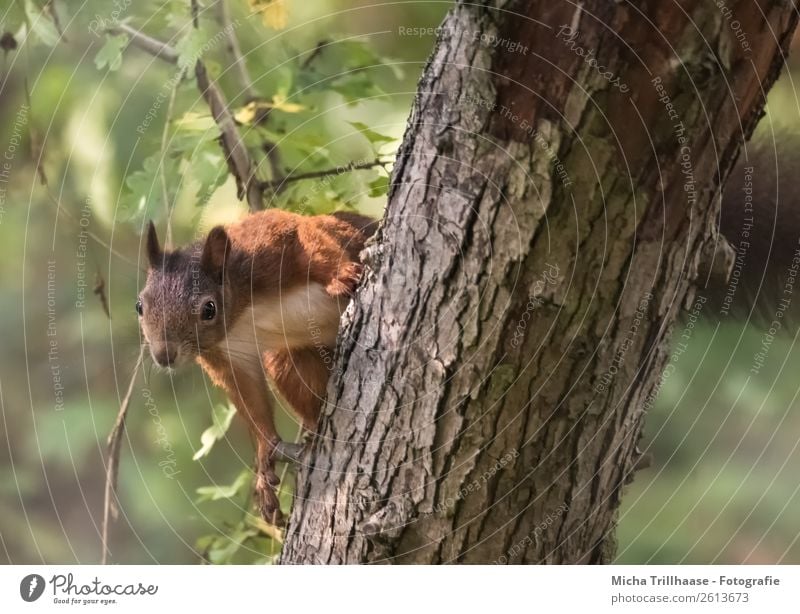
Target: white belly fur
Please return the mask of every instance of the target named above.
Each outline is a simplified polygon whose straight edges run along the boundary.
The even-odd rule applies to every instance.
[[[320,284],[313,283],[268,299],[256,300],[237,319],[227,333],[227,339],[221,342],[220,349],[226,350],[233,362],[246,365],[250,369],[261,371],[261,357],[263,352],[313,346],[331,346],[335,344],[341,314],[347,307],[348,299],[331,297]]]

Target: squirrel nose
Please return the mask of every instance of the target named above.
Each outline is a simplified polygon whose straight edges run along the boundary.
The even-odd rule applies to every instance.
[[[153,351],[153,358],[158,365],[162,367],[171,367],[176,361],[178,353],[177,348],[173,348],[166,346]]]

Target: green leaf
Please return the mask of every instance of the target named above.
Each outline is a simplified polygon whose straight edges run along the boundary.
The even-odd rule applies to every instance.
[[[389,176],[380,176],[367,184],[369,188],[369,197],[379,197],[383,196],[388,193],[389,183]]]
[[[144,160],[142,169],[128,175],[125,182],[129,192],[123,197],[122,207],[133,213],[142,214],[148,212],[148,205],[153,199],[163,200],[161,177],[161,172],[165,172],[167,189],[167,198],[170,206],[174,203],[178,188],[181,184],[180,167],[180,159],[167,155],[162,162],[160,151]]]
[[[331,89],[341,95],[349,105],[353,105],[365,99],[380,97],[386,93],[364,72],[358,72],[338,79],[331,84]]]
[[[202,28],[198,29],[192,28],[176,45],[176,50],[178,53],[178,67],[185,70],[193,68],[196,62],[202,58],[203,49],[208,40],[207,34]]]
[[[223,499],[230,499],[238,495],[241,490],[246,486],[250,484],[251,479],[251,475],[249,471],[243,471],[237,477],[233,483],[229,485],[215,485],[200,487],[195,490],[199,496],[196,502],[211,501],[215,501]]]
[[[196,150],[191,161],[192,175],[199,185],[196,194],[197,199],[196,206],[203,206],[208,203],[214,192],[224,184],[228,177],[228,173],[223,156],[216,144],[211,143],[215,147],[212,151],[207,143],[202,149]]]
[[[180,130],[205,132],[215,128],[215,122],[209,113],[203,113],[191,111],[186,111],[181,117],[174,120],[175,127]]]
[[[44,11],[31,0],[25,0],[25,12],[31,24],[31,28],[41,42],[48,46],[53,47],[58,43],[61,37],[53,22],[47,17]]]
[[[212,412],[212,418],[213,422],[212,426],[206,429],[201,436],[201,448],[193,455],[193,460],[198,460],[203,457],[208,455],[216,442],[224,437],[236,412],[234,406],[229,406],[217,405]]]
[[[361,122],[348,122],[366,138],[371,144],[391,142],[397,140],[393,137],[383,135],[371,129],[365,124]]]
[[[276,96],[288,97],[293,87],[295,76],[294,72],[288,67],[283,66],[275,70],[274,75],[274,81],[273,85]]]
[[[122,53],[128,43],[128,36],[123,34],[114,36],[107,36],[106,41],[95,57],[94,63],[99,70],[107,66],[109,71],[115,71],[119,69],[122,64]]]
[[[240,526],[225,536],[217,536],[210,540],[209,544],[206,549],[208,560],[213,564],[229,564],[233,562],[233,558],[247,540],[257,536],[258,532],[252,529],[245,529]]]
[[[329,48],[335,53],[343,56],[344,64],[344,68],[351,69],[364,68],[362,67],[390,66],[396,64],[396,61],[390,58],[384,57],[377,53],[368,39],[350,39],[343,41],[338,41]],[[399,75],[398,78],[402,77],[402,73],[393,69],[394,75]]]

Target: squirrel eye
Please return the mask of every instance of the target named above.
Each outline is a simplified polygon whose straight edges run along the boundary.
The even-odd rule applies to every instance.
[[[209,321],[214,319],[216,315],[216,307],[214,301],[208,301],[203,305],[202,312],[201,316],[203,320]]]
[[[143,316],[143,307],[141,299],[137,299],[135,306],[136,311],[139,316]]]

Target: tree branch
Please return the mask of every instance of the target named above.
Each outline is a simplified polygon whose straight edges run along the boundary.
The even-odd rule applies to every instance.
[[[239,199],[246,199],[251,211],[261,210],[263,206],[263,190],[260,184],[255,178],[255,166],[238,132],[234,119],[228,108],[224,95],[217,85],[209,77],[203,61],[198,59],[195,65],[195,74],[199,91],[209,107],[212,116],[220,131],[220,144],[223,150],[228,167],[237,184],[237,194]],[[174,48],[166,43],[151,37],[125,24],[119,24],[105,30],[111,33],[124,33],[129,36],[133,45],[170,63],[177,64],[178,54]]]
[[[374,161],[359,163],[352,162],[342,167],[285,176],[274,180],[261,182],[262,189],[280,189],[284,184],[304,180],[321,178],[327,176],[338,175],[354,171],[371,169],[379,166],[384,168],[393,162],[393,160],[382,160],[377,157]]]
[[[107,457],[102,528],[102,549],[101,564],[107,564],[109,551],[108,544],[111,517],[116,519],[118,515],[118,508],[115,501],[121,448],[121,442],[125,427],[126,418],[136,379],[143,361],[145,346],[142,343],[137,361],[130,379],[126,393],[121,403],[115,424],[107,440]]]
[[[209,107],[213,118],[220,130],[220,141],[230,172],[234,175],[237,185],[237,194],[240,199],[246,197],[251,211],[257,211],[263,209],[263,189],[255,177],[255,167],[245,145],[241,139],[223,94],[213,83],[208,76],[206,68],[202,61],[198,60],[195,65],[195,74],[199,90]]]
[[[176,49],[167,43],[156,39],[147,35],[127,24],[121,23],[105,28],[105,32],[112,34],[126,34],[130,39],[130,44],[144,51],[169,63],[174,64],[178,63],[179,55]]]

